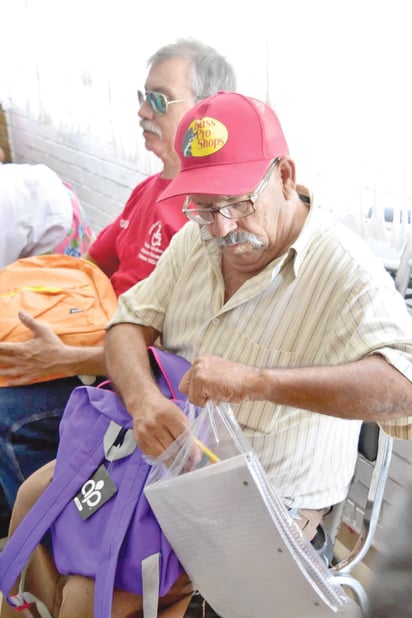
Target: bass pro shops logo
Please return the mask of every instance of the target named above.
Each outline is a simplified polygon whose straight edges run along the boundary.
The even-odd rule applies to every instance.
[[[183,140],[182,149],[184,157],[201,157],[211,155],[218,151],[227,143],[228,137],[228,131],[225,125],[219,121],[213,118],[205,116],[203,118],[194,120],[189,126]]]

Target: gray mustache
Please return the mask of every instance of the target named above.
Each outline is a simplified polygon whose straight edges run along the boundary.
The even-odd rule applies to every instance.
[[[238,231],[236,232],[232,232],[223,237],[219,237],[215,239],[219,247],[225,247],[240,243],[247,243],[256,248],[260,248],[264,245],[262,241],[258,239],[255,235],[247,232]]]
[[[145,131],[154,133],[155,134],[161,138],[162,134],[160,128],[150,122],[150,121],[143,119],[139,122],[141,128]]]

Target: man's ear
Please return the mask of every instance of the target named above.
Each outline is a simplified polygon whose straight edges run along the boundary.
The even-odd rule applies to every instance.
[[[284,196],[287,201],[291,199],[296,188],[296,171],[295,164],[293,160],[287,157],[280,159],[279,166],[279,171],[282,182],[282,187]]]

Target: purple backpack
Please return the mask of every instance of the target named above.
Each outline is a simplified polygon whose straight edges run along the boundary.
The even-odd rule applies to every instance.
[[[111,618],[113,587],[143,595],[144,616],[157,616],[157,600],[168,592],[183,570],[176,556],[160,528],[143,491],[150,468],[135,443],[130,416],[116,393],[102,388],[83,386],[74,389],[68,401],[60,425],[60,437],[54,476],[51,483],[18,527],[0,554],[0,589],[6,597],[28,560],[31,553],[46,531],[51,528],[54,559],[60,573],[85,575],[95,579],[94,618]],[[178,391],[178,384],[190,365],[184,358],[150,346],[148,350],[155,378],[162,393],[184,409],[186,397]],[[17,608],[25,605],[25,598],[8,597],[8,602]]]

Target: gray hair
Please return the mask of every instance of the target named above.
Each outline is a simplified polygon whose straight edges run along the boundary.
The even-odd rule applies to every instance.
[[[212,95],[221,90],[232,91],[236,91],[236,78],[234,70],[230,63],[215,49],[201,42],[191,38],[179,39],[174,43],[162,47],[158,50],[149,58],[147,63],[149,67],[167,60],[171,58],[188,58],[190,62],[188,80],[189,78],[189,86],[197,99],[202,99]]]

